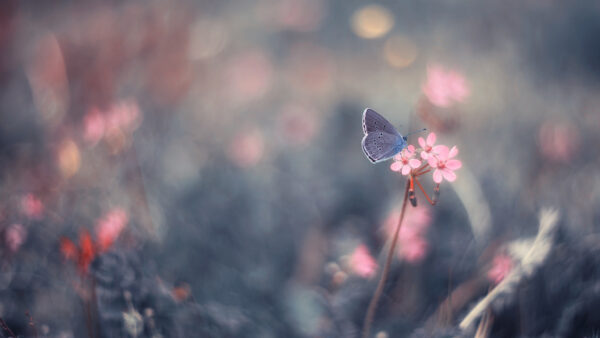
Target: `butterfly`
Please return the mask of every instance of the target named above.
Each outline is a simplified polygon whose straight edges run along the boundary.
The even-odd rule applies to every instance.
[[[403,150],[407,145],[407,136],[403,136],[382,116],[372,109],[368,108],[363,111],[362,122],[364,136],[362,140],[362,149],[368,159],[373,163],[381,162],[391,158]],[[426,130],[422,129],[415,132]]]

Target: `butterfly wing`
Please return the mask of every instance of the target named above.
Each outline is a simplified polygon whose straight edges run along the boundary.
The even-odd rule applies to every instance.
[[[381,131],[376,132],[371,132],[364,136],[362,140],[362,148],[366,156],[373,163],[380,162],[389,159],[406,147],[406,142],[399,133],[393,134]]]
[[[362,120],[363,132],[366,134],[379,131],[394,135],[398,133],[391,123],[382,116],[372,109],[368,108],[364,110]]]

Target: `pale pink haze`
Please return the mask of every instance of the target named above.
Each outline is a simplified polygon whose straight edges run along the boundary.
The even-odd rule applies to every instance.
[[[510,272],[512,269],[513,265],[512,261],[510,257],[504,254],[500,254],[495,256],[492,262],[492,267],[488,270],[487,277],[492,283],[497,284],[501,282]]]
[[[276,13],[276,20],[283,26],[292,30],[303,32],[313,31],[319,27],[323,17],[324,9],[323,1],[318,0],[309,0],[301,1],[289,0],[279,1],[279,7]]]
[[[425,84],[423,85],[422,90],[425,95],[432,104],[441,107],[448,107],[456,103],[462,102],[470,95],[470,90],[463,75],[454,70],[448,69],[448,70],[438,65],[430,65],[427,70],[427,79]]]
[[[364,278],[370,278],[375,275],[377,268],[377,264],[375,260],[371,255],[367,247],[363,243],[354,250],[350,258],[350,266],[353,273]]]
[[[122,208],[114,208],[101,218],[98,221],[96,225],[96,233],[97,241],[101,251],[108,249],[118,237],[128,222],[129,216]]]
[[[428,243],[426,237],[427,231],[432,221],[431,211],[429,207],[420,204],[418,207],[407,209],[399,234],[397,252],[399,258],[413,264],[421,262],[426,255],[428,250]],[[384,228],[386,236],[390,237],[394,235],[400,214],[398,210],[393,210],[385,221]]]
[[[259,129],[255,128],[253,129],[245,130],[236,135],[229,146],[229,156],[233,163],[234,163],[240,167],[245,168],[251,167],[257,164],[263,156],[264,150],[264,140],[262,132]]]
[[[580,146],[580,140],[579,133],[576,126],[568,122],[559,123],[547,121],[543,123],[540,127],[538,134],[538,143],[541,153],[546,159],[557,162],[562,162],[567,163],[577,152]]]
[[[85,116],[83,122],[83,137],[89,144],[94,145],[98,143],[105,135],[115,131],[130,132],[134,131],[138,127],[141,120],[141,113],[137,101],[130,99],[116,102],[107,111],[102,111],[96,107],[92,107]]]
[[[307,145],[314,137],[318,128],[318,121],[316,117],[318,114],[314,108],[306,106],[294,104],[290,104],[283,108],[283,111],[279,119],[279,127],[284,135],[292,144],[299,145]]]
[[[421,161],[413,158],[415,155],[415,148],[413,145],[409,145],[409,146],[401,151],[398,155],[394,156],[394,162],[390,166],[391,171],[401,172],[402,175],[408,175],[412,169],[416,169],[421,165]]]
[[[103,138],[105,130],[105,120],[103,114],[96,108],[91,108],[85,116],[83,122],[84,134],[83,136],[86,141],[92,145],[96,144]]]
[[[443,147],[440,145],[435,146],[436,138],[436,134],[432,131],[427,137],[425,140],[423,137],[419,137],[418,140],[419,144],[423,150],[421,151],[420,155],[423,160],[428,160],[428,158],[438,153],[439,147]]]
[[[433,173],[433,179],[437,184],[441,183],[444,179],[450,182],[455,181],[457,176],[454,171],[462,167],[462,162],[453,158],[458,154],[458,150],[456,146],[451,149],[444,145],[436,146],[437,155],[433,156],[429,156],[428,163],[431,167],[435,169]]]
[[[28,218],[33,219],[41,219],[44,211],[44,206],[41,200],[34,195],[30,193],[22,197],[21,202],[21,210]]]
[[[111,106],[111,107],[106,113],[106,127],[109,131],[113,129],[120,129],[123,131],[131,131],[137,128],[137,124],[140,118],[140,110],[137,101],[131,99],[117,102]]]
[[[13,253],[17,252],[21,246],[25,241],[27,237],[27,230],[23,225],[19,224],[12,224],[6,229],[5,234],[5,242],[9,250]]]
[[[243,102],[249,101],[260,98],[266,94],[271,88],[273,79],[273,67],[272,63],[266,54],[261,50],[247,51],[237,55],[228,65],[228,85],[226,89],[230,91],[230,99]]]

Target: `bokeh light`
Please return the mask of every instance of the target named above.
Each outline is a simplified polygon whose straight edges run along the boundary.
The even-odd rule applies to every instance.
[[[410,66],[416,59],[418,54],[418,50],[416,46],[409,38],[399,35],[394,35],[386,40],[383,51],[385,59],[390,65],[396,68],[404,68]]]
[[[373,4],[365,6],[357,10],[353,15],[351,21],[351,25],[354,32],[359,37],[367,39],[372,39],[381,37],[389,32],[394,25],[394,18],[392,14],[389,10],[382,6]]]
[[[74,175],[79,171],[81,164],[81,157],[79,149],[75,142],[73,140],[67,139],[60,144],[58,151],[58,165],[62,174],[66,179]]]

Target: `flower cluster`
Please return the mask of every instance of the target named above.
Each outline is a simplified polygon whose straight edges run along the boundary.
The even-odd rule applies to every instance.
[[[421,148],[417,149],[411,144],[394,157],[394,161],[389,168],[394,171],[399,172],[403,175],[419,176],[433,170],[433,181],[438,184],[445,180],[453,183],[457,177],[454,171],[462,167],[461,161],[454,158],[459,153],[456,146],[450,148],[445,145],[435,145],[436,140],[436,136],[433,132],[428,135],[426,139],[419,137],[418,141]],[[418,152],[420,159],[416,158]]]

